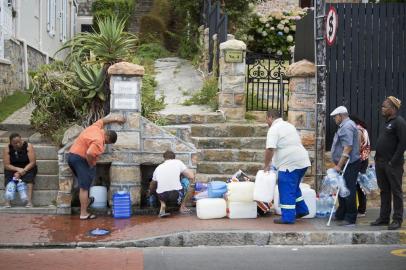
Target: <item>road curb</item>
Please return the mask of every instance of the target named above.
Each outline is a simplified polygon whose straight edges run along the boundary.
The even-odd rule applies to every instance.
[[[304,232],[292,232],[287,231],[283,232],[261,231],[196,231],[192,232],[183,232],[141,239],[135,240],[113,241],[81,242],[57,243],[38,242],[30,243],[0,243],[0,249],[13,248],[20,248],[24,249],[31,248],[58,248],[62,249],[77,248],[94,248],[105,247],[114,248],[137,247],[141,248],[152,247],[184,247],[207,246],[243,246],[247,245],[252,246],[283,245],[339,245],[397,245],[406,244],[406,231],[330,231],[322,232],[318,231]]]

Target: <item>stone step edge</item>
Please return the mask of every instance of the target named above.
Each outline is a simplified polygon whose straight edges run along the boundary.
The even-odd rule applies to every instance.
[[[191,136],[191,139],[194,140],[210,140],[217,139],[221,140],[228,139],[234,139],[238,140],[243,139],[261,139],[265,140],[266,138],[266,136],[260,137],[207,137]]]
[[[53,243],[42,242],[28,243],[0,243],[0,249],[15,248],[62,248],[66,249],[75,248],[87,248],[108,247],[115,248],[136,247],[140,248],[155,247],[184,247],[207,246],[268,246],[279,245],[292,246],[315,245],[336,245],[340,246],[347,245],[401,245],[406,244],[406,231],[384,231],[327,231],[323,232],[317,231],[306,231],[302,232],[286,231],[280,231],[276,232],[268,231],[206,231],[182,232],[158,236],[139,239],[119,241],[81,242]]]

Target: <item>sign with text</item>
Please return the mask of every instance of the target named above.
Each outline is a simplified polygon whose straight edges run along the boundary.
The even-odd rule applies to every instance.
[[[225,62],[230,63],[242,63],[243,61],[243,51],[230,50],[226,50],[225,53]]]
[[[139,90],[138,83],[137,81],[116,81],[114,85],[113,94],[134,94],[134,95],[138,94]]]

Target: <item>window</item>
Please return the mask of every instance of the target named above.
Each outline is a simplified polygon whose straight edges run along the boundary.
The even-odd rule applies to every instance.
[[[66,42],[67,34],[67,0],[61,0],[61,5],[60,14],[59,19],[60,17],[60,41],[65,42]]]
[[[47,31],[50,36],[53,37],[55,36],[56,16],[56,0],[47,0]]]
[[[76,32],[77,22],[77,7],[75,2],[73,2],[71,8],[70,24],[71,23],[70,37],[73,38]]]

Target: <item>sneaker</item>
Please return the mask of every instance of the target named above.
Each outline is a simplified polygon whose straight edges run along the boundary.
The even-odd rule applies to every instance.
[[[359,213],[358,212],[357,217],[365,217],[366,215],[366,213]]]
[[[391,221],[393,222],[388,226],[388,230],[396,230],[400,228],[401,228],[402,222],[394,220],[395,221]]]
[[[346,220],[344,220],[338,225],[346,227],[355,227],[356,224],[354,223],[352,223]]]
[[[382,226],[389,225],[389,221],[385,221],[381,219],[378,218],[376,221],[370,223],[370,226]]]

